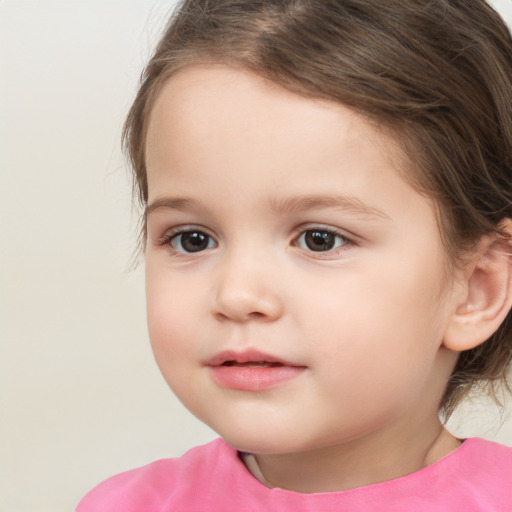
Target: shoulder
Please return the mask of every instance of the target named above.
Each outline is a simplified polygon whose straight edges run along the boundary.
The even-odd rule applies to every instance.
[[[434,482],[440,496],[444,501],[448,510],[464,510],[468,512],[480,511],[493,512],[512,512],[512,448],[497,443],[479,438],[467,438],[457,450],[431,467],[426,469],[423,484],[428,483],[431,489]]]
[[[473,437],[475,438],[469,438],[464,441],[463,445],[467,445],[468,451],[472,456],[480,456],[486,458],[510,461],[512,457],[512,448],[499,443],[481,438]]]
[[[458,461],[460,465],[459,469],[463,476],[474,483],[476,488],[488,493],[495,492],[499,494],[506,494],[509,500],[509,503],[512,507],[512,448],[490,441],[479,438],[469,438],[463,443],[462,447],[464,448]]]
[[[145,466],[118,474],[106,480],[90,491],[79,503],[76,512],[109,512],[114,511],[133,512],[137,511],[154,512],[168,510],[166,507],[178,500],[191,499],[190,495],[197,494],[211,478],[211,475],[224,471],[231,471],[230,466],[239,464],[237,452],[220,438],[210,443],[191,449],[181,457],[159,460]]]

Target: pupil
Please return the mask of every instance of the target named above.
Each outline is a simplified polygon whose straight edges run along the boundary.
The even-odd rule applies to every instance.
[[[335,241],[335,236],[331,233],[324,231],[308,231],[305,236],[306,246],[313,251],[317,251],[317,252],[329,250],[333,248]]]
[[[199,232],[192,232],[188,233],[183,233],[181,242],[183,247],[187,252],[198,252],[203,250],[207,248],[208,244],[208,236],[203,233]]]

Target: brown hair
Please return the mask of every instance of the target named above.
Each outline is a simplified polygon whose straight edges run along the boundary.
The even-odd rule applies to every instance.
[[[136,189],[143,207],[147,201],[147,180],[145,162],[145,139],[149,114],[163,83],[181,68],[203,62],[216,62],[248,69],[298,94],[331,100],[347,105],[391,131],[402,145],[410,163],[406,179],[418,190],[435,199],[442,237],[453,262],[463,249],[469,248],[484,234],[500,235],[499,222],[512,216],[512,41],[506,25],[496,12],[483,0],[184,0],[179,5],[143,74],[140,87],[125,124],[124,143],[133,167]],[[446,389],[442,407],[447,417],[473,386],[503,382],[512,358],[512,321],[510,313],[499,329],[486,343],[461,354]]]

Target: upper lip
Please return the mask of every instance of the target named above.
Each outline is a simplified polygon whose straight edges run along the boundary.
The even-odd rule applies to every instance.
[[[303,365],[291,362],[279,357],[259,351],[255,349],[248,349],[243,351],[229,350],[225,350],[218,353],[206,361],[205,365],[214,367],[219,366],[227,362],[242,363],[256,362],[277,363],[286,366],[295,366],[299,367]]]

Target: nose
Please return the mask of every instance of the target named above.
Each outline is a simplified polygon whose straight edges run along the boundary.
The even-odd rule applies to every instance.
[[[229,320],[241,323],[255,320],[269,322],[277,319],[283,314],[283,302],[278,290],[276,279],[276,272],[272,271],[271,262],[257,254],[247,254],[241,255],[234,255],[224,261],[218,269],[214,303],[212,312],[217,319],[221,321]]]

